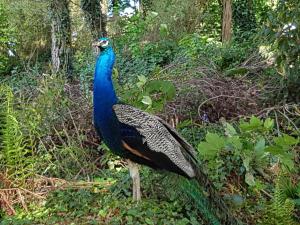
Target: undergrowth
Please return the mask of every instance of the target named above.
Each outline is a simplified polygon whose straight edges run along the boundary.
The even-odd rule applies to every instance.
[[[14,108],[14,96],[11,89],[7,86],[0,86],[0,119],[1,123],[0,130],[0,150],[0,164],[1,166],[0,171],[6,174],[10,180],[15,184],[12,185],[24,185],[25,180],[36,172],[35,169],[35,161],[34,154],[32,149],[33,145],[33,140],[25,136],[22,131],[20,123],[18,119],[16,110]]]

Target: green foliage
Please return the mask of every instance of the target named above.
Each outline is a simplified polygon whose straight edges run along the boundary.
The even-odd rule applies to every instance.
[[[299,57],[300,53],[299,45],[300,35],[299,25],[300,11],[300,5],[299,1],[295,0],[290,0],[286,1],[278,1],[275,10],[270,13],[268,23],[265,31],[274,43],[275,48],[277,53],[277,64],[279,69],[284,75],[291,76],[296,75],[297,71],[299,71],[300,59]]]
[[[11,65],[12,58],[13,57],[9,56],[9,51],[14,52],[14,45],[15,40],[13,37],[13,29],[9,26],[8,19],[8,15],[6,9],[6,7],[0,1],[0,75],[4,73],[5,73],[9,72]]]
[[[299,24],[300,16],[300,5],[299,1],[295,0],[290,0],[286,1],[278,1],[274,10],[269,13],[268,19],[268,23],[263,31],[263,35],[267,37],[267,42],[271,44],[276,54],[276,66],[278,71],[283,77],[280,82],[281,86],[280,87],[281,91],[277,94],[279,99],[280,98],[286,101],[299,101],[299,95],[300,79],[299,73],[300,69],[300,46],[299,48],[300,34]]]
[[[252,34],[253,31],[257,26],[255,14],[253,4],[254,1],[250,0],[234,0],[233,3],[233,17],[234,25],[233,27],[235,31],[237,38],[243,38],[248,36]]]
[[[222,10],[222,6],[220,5],[220,1],[216,0],[211,0],[204,8],[202,17],[201,26],[200,30],[201,36],[206,36],[210,38],[215,38],[216,40],[220,40],[221,26],[222,21],[221,20]]]
[[[9,27],[13,28],[14,34],[14,38],[13,43],[15,43],[14,49],[17,56],[17,63],[21,65],[34,65],[36,61],[41,61],[43,62],[48,61],[50,55],[51,43],[51,34],[50,36],[51,24],[50,19],[47,8],[48,4],[48,1],[18,0],[0,0],[0,3],[4,4],[7,11]]]
[[[90,89],[90,85],[93,81],[94,71],[95,55],[90,52],[84,52],[87,51],[86,49],[83,51],[77,51],[74,57],[75,58],[74,69],[75,73],[79,80],[80,84],[80,88],[81,90],[84,94],[86,98],[92,97],[91,96]]]
[[[119,86],[117,89],[122,101],[129,103],[139,108],[143,108],[152,111],[158,111],[162,110],[166,102],[172,100],[175,96],[176,91],[175,87],[172,82],[163,80],[150,80],[143,76],[138,76],[138,81],[136,84],[124,86],[123,87]]]
[[[157,13],[152,12],[143,20],[141,15],[137,14],[128,19],[124,19],[120,21],[124,34],[121,36],[116,38],[115,45],[117,53],[117,59],[116,67],[120,73],[119,79],[122,83],[133,82],[137,76],[142,76],[140,75],[148,76],[160,66],[166,64],[171,60],[171,56],[175,47],[175,43],[165,39],[163,33],[159,33],[157,38],[151,41],[147,40],[148,36],[147,33],[147,29],[153,25],[151,24],[158,22]],[[163,24],[164,30],[167,28]]]
[[[287,169],[292,170],[294,167],[293,158],[294,156],[291,150],[294,146],[298,144],[299,140],[286,134],[278,137],[273,136],[273,131],[274,121],[268,117],[266,120],[261,120],[253,116],[248,123],[242,120],[241,120],[236,128],[228,123],[224,123],[225,137],[214,133],[207,133],[205,141],[199,143],[198,150],[201,156],[208,161],[208,168],[220,179],[225,179],[225,176],[233,172],[234,171],[238,176],[243,175],[246,183],[250,186],[256,186],[255,174],[259,173],[265,169],[268,165],[271,166],[275,160],[275,162],[280,161]]]
[[[0,131],[0,138],[1,142],[0,147],[0,171],[8,175],[8,178],[12,179],[15,185],[24,185],[25,179],[29,177],[34,174],[35,170],[35,158],[32,149],[33,144],[33,140],[25,137],[21,129],[21,127],[17,117],[17,113],[14,107],[14,97],[10,88],[6,86],[0,86],[0,120],[1,124]]]
[[[222,45],[222,43],[213,38],[209,38],[208,36],[196,34],[193,34],[184,36],[179,42],[179,55],[187,57],[191,59],[195,60],[202,65],[208,66],[221,71],[225,71],[225,75],[231,76],[230,72],[226,72],[227,70],[236,69],[236,67],[246,60],[252,52],[254,47],[258,44],[253,41],[255,40],[249,39],[241,43],[235,41],[230,45]]]
[[[294,225],[298,224],[293,217],[293,215],[295,208],[295,204],[292,198],[293,197],[286,193],[290,190],[291,184],[290,178],[285,176],[282,173],[277,179],[273,201],[269,208],[266,215],[265,216],[264,220],[264,224],[269,225],[273,224],[277,225],[284,224],[290,225]]]

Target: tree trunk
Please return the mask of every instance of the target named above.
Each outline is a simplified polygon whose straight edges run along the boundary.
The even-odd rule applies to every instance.
[[[104,13],[105,7],[107,0],[81,0],[81,9],[82,9],[84,13],[85,19],[91,31],[92,35],[95,39],[100,37],[107,36],[106,27],[106,22],[107,18],[106,17],[107,13]]]
[[[223,43],[228,42],[231,40],[232,32],[231,28],[232,26],[232,4],[231,0],[223,0],[223,10],[222,27],[222,36],[221,38]]]
[[[72,59],[71,36],[71,24],[68,5],[68,0],[51,0],[50,5],[51,18],[52,22],[51,26],[52,26],[51,32],[52,44],[51,52],[52,60],[52,72],[55,73],[61,72],[65,72],[68,77],[70,77],[72,73]]]

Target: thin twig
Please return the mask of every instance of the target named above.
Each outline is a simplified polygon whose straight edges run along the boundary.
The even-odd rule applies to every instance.
[[[274,109],[274,112],[275,116],[277,131],[277,135],[280,136],[281,134],[280,130],[279,129],[279,125],[277,113]]]
[[[286,118],[294,127],[296,131],[300,134],[300,133],[299,129],[296,125],[290,118],[280,111],[277,111]]]

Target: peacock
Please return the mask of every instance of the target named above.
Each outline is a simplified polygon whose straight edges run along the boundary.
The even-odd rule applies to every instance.
[[[112,72],[115,60],[115,56],[110,39],[103,37],[98,39],[94,44],[100,51],[96,64],[94,76],[93,103],[94,111],[94,125],[98,134],[111,151],[128,161],[129,170],[133,183],[133,198],[136,202],[141,199],[139,170],[137,164],[145,165],[155,169],[169,171],[178,174],[191,180],[195,179],[205,194],[198,194],[199,198],[206,199],[199,203],[202,210],[202,214],[209,215],[205,217],[210,224],[240,224],[231,214],[221,197],[217,192],[213,184],[204,172],[196,156],[196,152],[190,144],[171,126],[162,119],[158,117],[126,104],[121,103],[116,95],[112,80]],[[197,200],[198,197],[194,194],[191,195]],[[195,188],[190,188],[193,193]]]

